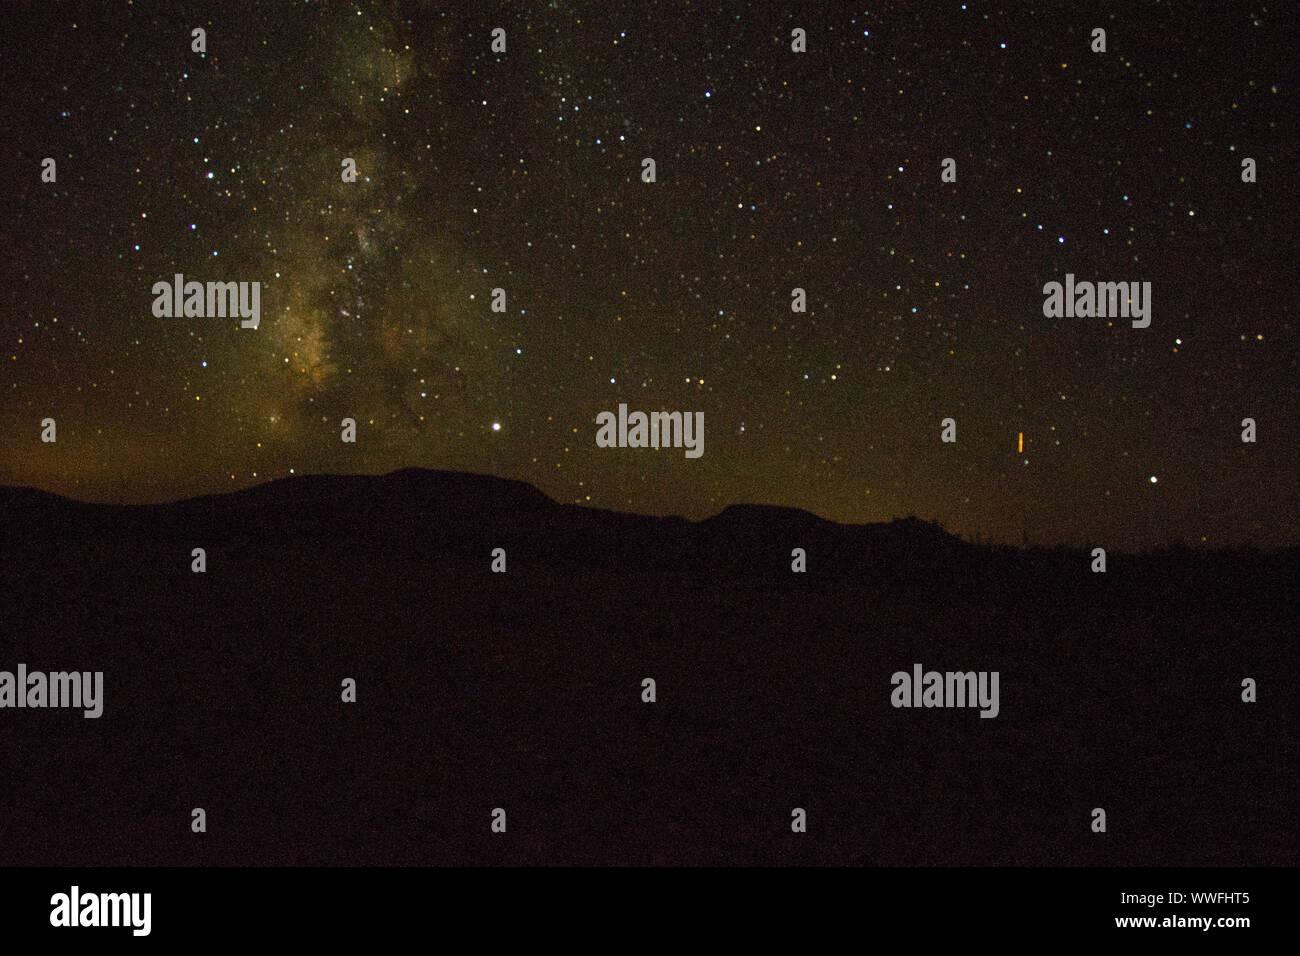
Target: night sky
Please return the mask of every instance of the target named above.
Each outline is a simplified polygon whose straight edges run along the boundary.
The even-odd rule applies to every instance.
[[[561,502],[700,519],[736,502],[796,505],[836,521],[879,521],[912,513],[983,540],[1137,547],[1300,544],[1296,488],[1295,19],[1284,3],[1123,3],[1102,14],[1077,5],[960,2],[775,4],[621,3],[136,3],[6,5],[1,53],[0,125],[5,131],[0,324],[0,480],[94,501],[155,502],[247,487],[294,473],[379,473],[414,465],[525,479]],[[597,448],[595,415],[619,407],[705,413],[705,451]],[[185,280],[261,282],[261,326],[241,329],[238,318],[154,317],[152,285]],[[1152,322],[1043,316],[1043,285],[1075,280],[1152,282]],[[341,419],[358,421],[357,443],[340,442]],[[1106,29],[1107,53],[1089,51],[1092,28]],[[956,419],[957,443],[940,442],[942,418]],[[807,53],[791,52],[792,29],[807,30]],[[807,290],[807,313],[791,312],[793,288]],[[358,182],[341,182],[343,158],[356,159]],[[1258,442],[1242,443],[1244,417],[1257,420]],[[57,443],[40,441],[45,417],[57,420]],[[57,182],[41,182],[43,158],[57,160]],[[505,28],[506,53],[491,52],[492,28]],[[1258,182],[1242,183],[1243,158],[1256,160]],[[957,182],[940,182],[945,157],[956,160]],[[191,51],[193,28],[206,30],[206,54]],[[656,183],[642,182],[643,158],[656,160]],[[495,287],[506,289],[506,312],[490,310]]]

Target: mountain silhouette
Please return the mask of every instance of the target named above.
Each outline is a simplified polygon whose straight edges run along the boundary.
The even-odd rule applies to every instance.
[[[384,476],[323,475],[287,478],[244,490],[155,506],[91,505],[28,488],[0,488],[0,594],[4,594],[0,670],[103,672],[103,716],[89,720],[73,709],[0,707],[0,769],[8,790],[0,824],[0,864],[764,864],[1295,865],[1296,848],[1287,842],[1296,783],[1294,695],[1297,550],[1109,554],[1106,573],[1093,573],[1087,550],[978,547],[918,518],[853,527],[774,505],[734,505],[703,521],[623,514],[555,502],[527,483],[480,475],[407,468]],[[891,675],[923,669],[1000,673],[1000,712],[991,720],[970,709],[893,707]],[[792,808],[807,810],[807,833],[790,831]],[[491,833],[490,812],[506,809],[507,833]],[[1091,832],[1091,811],[1105,808],[1108,832]],[[205,809],[207,833],[190,831],[192,809]],[[792,571],[794,549],[804,550],[807,572]],[[356,702],[343,701],[344,679],[356,681]],[[505,573],[491,570],[496,548],[505,550]],[[1243,701],[1244,679],[1258,687],[1258,701]]]

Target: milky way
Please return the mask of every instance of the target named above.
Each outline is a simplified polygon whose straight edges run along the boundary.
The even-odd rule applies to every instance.
[[[1212,2],[1064,16],[978,3],[867,5],[286,3],[165,8],[150,4],[36,5],[8,10],[3,46],[6,209],[0,479],[91,500],[143,502],[242,488],[293,473],[386,471],[410,465],[492,473],[529,481],[562,502],[700,518],[736,501],[800,506],[837,521],[874,521],[914,513],[984,539],[1139,546],[1297,543],[1296,463],[1293,26],[1273,10]],[[178,273],[199,281],[260,281],[262,322],[254,331],[229,318],[155,318],[150,287]],[[706,453],[596,446],[596,416],[620,406],[705,413]],[[1066,277],[1152,283],[1152,323],[1043,315],[1043,286]],[[45,417],[58,421],[58,443],[40,442]],[[339,441],[344,417],[357,420],[357,443]],[[1107,52],[1090,51],[1092,28],[1107,30]],[[1258,422],[1258,442],[1240,441],[1244,418]],[[1257,161],[1258,182],[1241,181],[1244,157]],[[807,312],[790,311],[794,288],[806,289]],[[807,31],[807,53],[791,51],[793,29]],[[43,158],[57,160],[57,181],[41,181]],[[941,420],[952,417],[957,441],[940,442]],[[206,30],[206,53],[191,49],[193,28]],[[656,182],[641,181],[644,158],[656,160]],[[943,159],[955,160],[956,182],[941,181]],[[495,27],[505,29],[506,52],[491,51]],[[343,160],[355,160],[357,182],[342,181]]]

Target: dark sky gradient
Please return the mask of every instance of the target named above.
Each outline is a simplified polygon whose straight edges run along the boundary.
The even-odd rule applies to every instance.
[[[529,481],[560,501],[701,519],[737,501],[800,506],[837,521],[877,521],[911,513],[993,540],[1137,546],[1300,543],[1296,495],[1295,23],[1284,3],[1124,3],[1103,14],[1075,5],[967,4],[391,3],[136,4],[7,5],[1,51],[4,196],[0,479],[91,500],[145,503],[249,486],[294,472],[383,472],[409,465],[492,473]],[[705,453],[596,448],[594,417],[620,404],[705,413]],[[154,318],[152,284],[179,272],[188,279],[262,282],[262,323],[255,332],[228,318]],[[1079,280],[1152,282],[1151,328],[1097,318],[1045,319],[1042,286],[1072,271]],[[361,423],[355,446],[338,440],[343,416]],[[342,158],[357,158],[362,181],[340,182]],[[1108,53],[1088,51],[1092,27],[1107,29]],[[792,287],[808,290],[808,314],[790,312]],[[939,443],[943,417],[957,419],[958,443]],[[58,420],[58,444],[39,441],[44,416]],[[808,30],[808,53],[790,52],[791,28]],[[190,52],[192,27],[207,29],[207,55]],[[39,181],[44,156],[57,158],[58,183]],[[1258,183],[1241,183],[1241,158],[1258,161]],[[1245,416],[1258,420],[1258,444],[1239,440]],[[494,26],[507,29],[507,53],[489,52]],[[957,160],[957,183],[940,183],[942,158]],[[641,158],[656,159],[658,182],[641,182]],[[489,311],[495,286],[506,288],[508,312]]]

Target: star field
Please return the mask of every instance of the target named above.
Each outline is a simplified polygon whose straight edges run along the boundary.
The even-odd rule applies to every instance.
[[[1295,494],[1294,24],[1274,5],[1142,3],[1104,13],[970,2],[915,5],[266,3],[169,7],[139,3],[13,7],[4,38],[5,217],[0,479],[90,500],[144,503],[241,488],[294,473],[387,471],[409,465],[497,474],[531,482],[559,501],[699,519],[740,501],[800,506],[835,521],[876,521],[913,513],[984,540],[1112,546],[1297,544]],[[705,454],[596,447],[594,416],[619,404],[705,412]],[[150,287],[179,273],[199,281],[261,281],[260,328],[221,318],[155,318]],[[1153,283],[1151,327],[1134,330],[1126,319],[1043,317],[1043,284],[1065,278]],[[39,441],[44,417],[58,421],[58,443]],[[357,443],[338,440],[343,417],[357,420]],[[1090,52],[1092,28],[1107,30],[1107,53]],[[1259,422],[1258,443],[1241,442],[1243,418]],[[943,418],[956,419],[957,442],[939,442]],[[807,312],[791,312],[791,289],[807,290]],[[1244,157],[1257,161],[1258,183],[1241,182]],[[793,28],[807,30],[807,53],[791,52]],[[40,181],[43,158],[57,160],[57,182]],[[340,181],[342,159],[356,159],[357,182]],[[943,159],[956,160],[957,182],[940,181]],[[191,50],[192,28],[206,30],[206,53]],[[506,30],[507,51],[491,52],[493,28]],[[506,312],[490,310],[494,288],[506,290]],[[655,159],[656,182],[641,181],[643,158]]]

